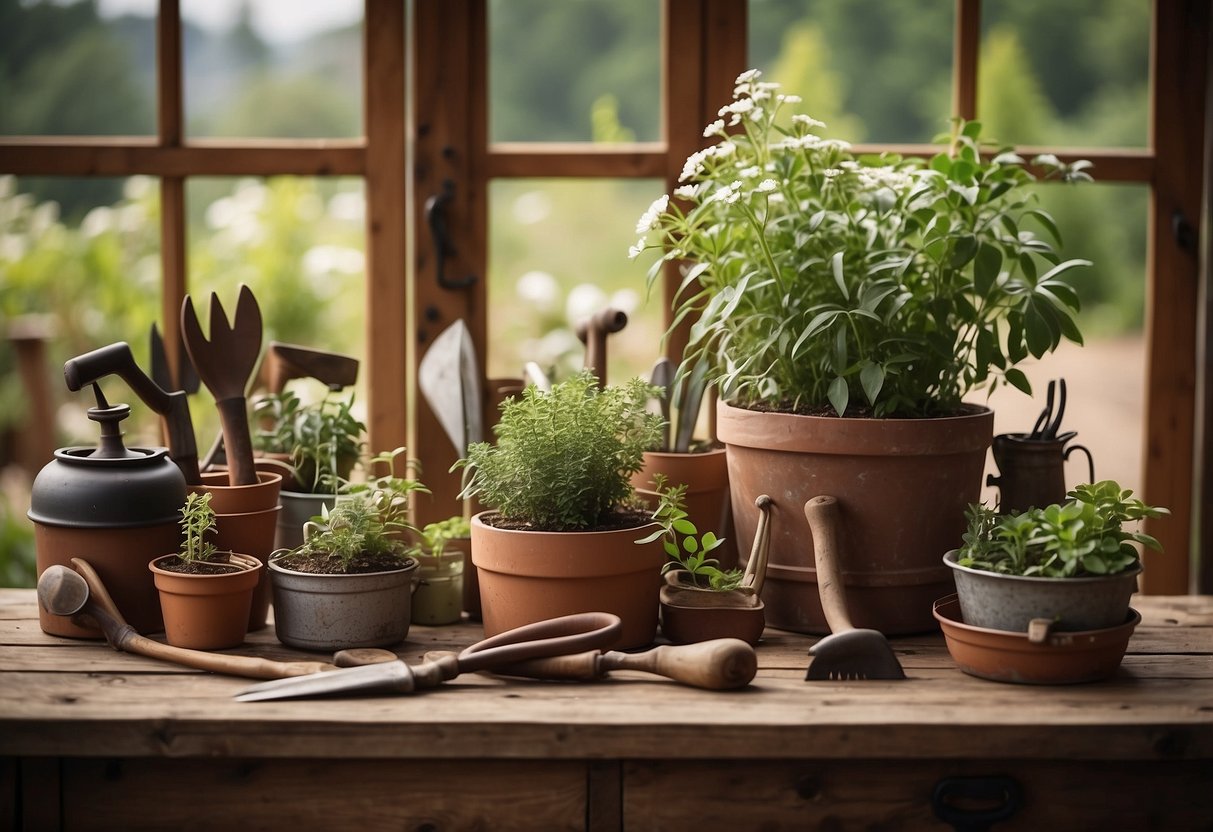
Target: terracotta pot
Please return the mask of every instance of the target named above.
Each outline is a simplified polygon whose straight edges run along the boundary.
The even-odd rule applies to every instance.
[[[749,552],[758,519],[747,508],[758,494],[772,495],[770,559],[763,594],[768,625],[797,632],[829,633],[819,600],[812,537],[802,506],[812,497],[827,495],[838,498],[844,525],[842,561],[847,605],[854,627],[876,629],[886,634],[906,634],[936,629],[931,603],[953,589],[947,570],[940,562],[940,553],[957,546],[965,529],[965,507],[980,500],[985,454],[993,434],[993,412],[975,405],[959,417],[923,419],[866,419],[808,416],[750,411],[719,402],[717,433],[726,446],[738,550]]]
[[[272,582],[276,636],[286,645],[309,650],[329,651],[365,647],[386,647],[399,643],[407,636],[411,615],[411,598],[418,563],[410,557],[402,568],[383,572],[360,574],[312,574],[286,569],[272,559],[268,565]]]
[[[278,516],[282,508],[276,505],[266,510],[235,514],[217,514],[215,520],[217,529],[211,540],[218,549],[246,554],[265,564],[273,551]],[[248,626],[250,632],[266,627],[271,594],[270,579],[266,570],[262,569],[253,597]]]
[[[274,549],[294,549],[301,545],[304,539],[303,526],[314,516],[320,515],[325,507],[332,508],[335,504],[337,497],[331,494],[315,494],[304,492],[281,491],[278,497],[283,511],[278,516],[274,545]]]
[[[1048,619],[1055,631],[1083,631],[1109,628],[1124,624],[1132,595],[1137,589],[1138,577],[1142,570],[1140,565],[1115,575],[1060,578],[1012,575],[970,568],[957,563],[958,551],[953,549],[944,556],[943,563],[952,570],[964,622],[977,627],[1022,633],[1027,632],[1032,619]]]
[[[1130,608],[1120,623],[1113,627],[1077,632],[1058,632],[1050,634],[1040,643],[1031,642],[1028,634],[982,628],[964,622],[956,594],[938,600],[934,607],[934,615],[942,628],[950,654],[963,672],[989,680],[1025,684],[1070,684],[1094,681],[1112,676],[1120,665],[1135,627],[1142,617]]]
[[[148,567],[153,574],[163,612],[166,638],[171,645],[201,650],[227,649],[241,645],[245,638],[253,594],[263,568],[257,559],[241,554],[233,554],[230,560],[246,568],[239,571],[212,575],[196,575],[166,571],[157,563],[173,555],[166,555],[149,562]]]
[[[263,471],[257,471],[258,483],[246,485],[230,485],[228,472],[224,470],[201,474],[202,484],[188,487],[191,493],[211,493],[210,507],[217,514],[237,514],[267,510],[277,505],[281,486],[282,478],[280,474]]]
[[[425,625],[443,625],[456,623],[462,620],[464,581],[464,552],[448,545],[440,556],[418,555],[417,586],[411,602],[411,619],[413,623]]]
[[[642,546],[634,543],[652,531],[652,524],[612,531],[550,532],[498,529],[484,521],[492,512],[483,512],[472,518],[472,558],[479,572],[481,603],[485,635],[491,636],[519,626],[568,614],[596,611],[614,613],[622,619],[623,630],[615,649],[641,648],[651,644],[657,630],[660,569],[667,558],[658,540]]]
[[[686,505],[690,521],[695,524],[700,533],[712,531],[726,540],[713,554],[724,569],[737,567],[738,553],[733,534],[726,450],[721,447],[701,453],[645,452],[643,469],[631,477],[632,486],[651,508],[656,508],[657,498],[653,488],[653,474],[663,473],[671,485],[687,484]]]

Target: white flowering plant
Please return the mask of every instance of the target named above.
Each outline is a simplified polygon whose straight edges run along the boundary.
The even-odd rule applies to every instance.
[[[683,279],[676,295],[673,325],[693,319],[683,367],[706,361],[723,396],[741,406],[799,412],[886,417],[924,417],[957,413],[966,394],[1004,382],[1030,394],[1030,384],[1016,363],[1051,352],[1063,338],[1081,344],[1078,296],[1061,275],[1089,261],[1059,257],[1060,235],[1051,217],[1037,206],[1025,160],[1008,149],[991,153],[981,144],[979,123],[957,121],[948,150],[929,159],[854,155],[847,143],[818,136],[823,124],[799,112],[786,119],[782,111],[800,101],[751,70],[738,77],[733,100],[703,134],[719,141],[688,158],[677,190],[656,200],[637,224],[640,239],[630,252],[634,259],[650,248],[662,252],[648,273],[650,290],[668,260],[682,263]],[[1065,181],[1090,180],[1085,160],[1065,165],[1052,156],[1038,156],[1032,164]]]

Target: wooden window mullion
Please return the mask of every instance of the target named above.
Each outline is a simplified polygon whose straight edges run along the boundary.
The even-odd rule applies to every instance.
[[[981,0],[956,0],[955,11],[956,17],[954,35],[953,74],[953,115],[969,120],[977,119],[978,78]]]
[[[175,382],[181,383],[176,374],[180,358],[180,312],[187,289],[186,277],[187,259],[185,180],[183,175],[160,175],[162,296],[161,300],[164,344],[169,368]],[[183,101],[181,21],[179,0],[160,0],[157,22],[157,143],[160,148],[180,148],[183,136]]]

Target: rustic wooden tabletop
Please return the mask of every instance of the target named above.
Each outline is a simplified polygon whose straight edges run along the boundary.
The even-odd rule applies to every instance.
[[[195,671],[110,649],[105,643],[45,636],[38,627],[33,590],[0,590],[0,755],[66,755],[476,758],[794,758],[810,753],[817,758],[939,758],[971,756],[978,727],[983,757],[1100,759],[1213,758],[1213,597],[1137,597],[1133,605],[1144,615],[1115,678],[1093,684],[1042,687],[1001,684],[967,676],[957,669],[938,634],[890,640],[907,674],[907,681],[806,682],[807,650],[815,638],[768,629],[758,649],[759,675],[747,689],[733,692],[704,692],[639,672],[618,671],[595,683],[540,682],[468,673],[427,692],[329,700],[243,703],[231,699],[251,681]],[[480,639],[479,626],[467,623],[449,627],[414,627],[396,653],[412,663],[434,649],[460,649]],[[251,635],[238,653],[280,659],[318,657],[280,646],[271,627]]]

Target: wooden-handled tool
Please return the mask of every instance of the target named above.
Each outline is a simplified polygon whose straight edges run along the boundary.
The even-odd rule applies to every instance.
[[[71,617],[84,616],[99,626],[111,647],[118,651],[137,654],[201,670],[257,679],[277,679],[310,674],[334,669],[333,665],[321,662],[281,662],[251,657],[220,654],[175,647],[161,643],[140,635],[127,623],[93,568],[84,559],[72,558],[75,571],[62,565],[51,565],[38,579],[37,594],[40,603],[50,614]]]
[[[606,385],[607,371],[607,349],[606,344],[608,334],[619,332],[626,327],[628,320],[626,313],[618,309],[609,307],[599,311],[588,319],[578,324],[576,328],[577,337],[586,345],[586,352],[584,366],[592,371],[598,380],[599,387]]]
[[[709,690],[732,690],[744,687],[752,681],[757,671],[756,652],[748,643],[739,639],[724,638],[684,645],[663,645],[640,653],[632,654],[615,651],[592,651],[570,655],[526,661],[496,670],[497,674],[551,680],[592,681],[604,678],[611,670],[636,670],[659,675],[686,685]]]
[[[819,496],[808,501],[803,508],[812,533],[820,599],[831,634],[817,642],[809,651],[814,658],[807,671],[806,680],[844,679],[905,679],[904,671],[883,634],[875,630],[854,628],[848,614],[839,556],[840,548],[838,538],[841,521],[841,513],[836,498],[829,496]]]
[[[212,293],[210,300],[210,341],[204,336],[191,298],[187,296],[182,304],[181,329],[187,350],[200,378],[213,395],[220,417],[231,485],[247,485],[258,483],[246,407],[246,386],[257,364],[262,341],[262,320],[259,307],[249,287],[241,285],[234,317],[230,325],[217,295]]]

